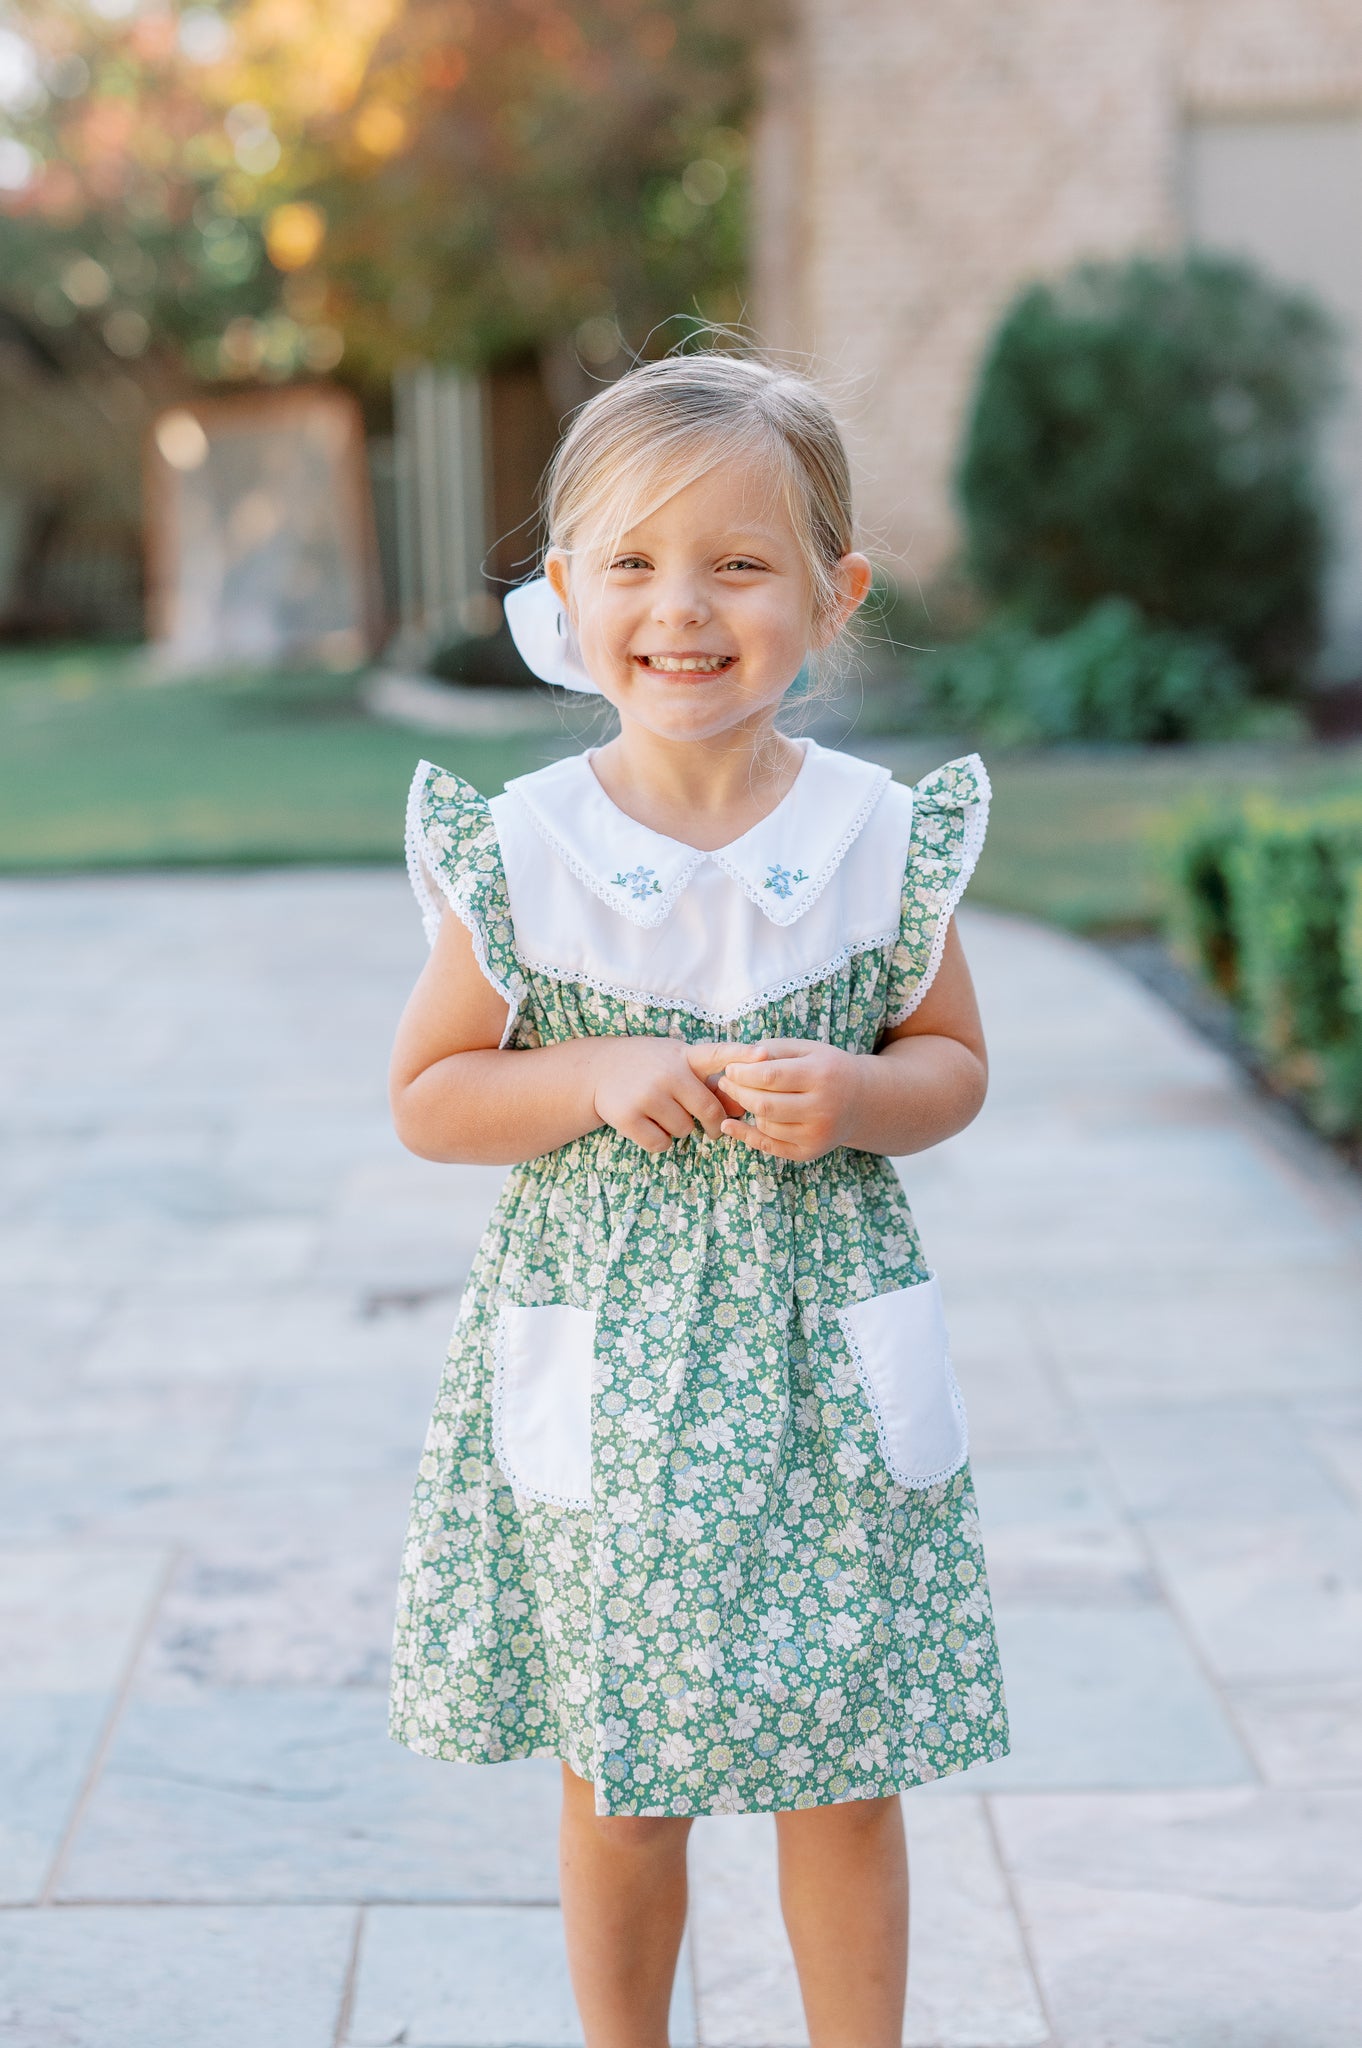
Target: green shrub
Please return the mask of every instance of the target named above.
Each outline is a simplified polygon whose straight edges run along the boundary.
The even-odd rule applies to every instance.
[[[970,639],[928,658],[918,671],[925,709],[941,725],[1006,744],[1037,744],[1082,740],[1133,743],[1218,738],[1233,731],[1249,696],[1246,673],[1215,642],[1148,625],[1129,601],[1114,597],[1099,604],[1067,631],[1044,636],[1015,621],[998,621]]]
[[[1185,832],[1176,855],[1177,936],[1208,978],[1233,1000],[1245,1037],[1278,1087],[1298,1097],[1321,1128],[1332,1135],[1362,1136],[1362,798],[1293,809],[1257,797],[1220,816],[1199,819]]]
[[[1336,332],[1324,311],[1309,297],[1277,288],[1238,260],[1201,255],[1182,260],[1084,264],[1059,282],[1026,288],[1003,318],[981,370],[957,475],[971,570],[988,592],[1049,632],[1069,624],[1105,595],[1125,595],[1152,621],[1220,639],[1260,677],[1282,682],[1298,676],[1317,642],[1328,532],[1316,445],[1322,419],[1339,386]]]

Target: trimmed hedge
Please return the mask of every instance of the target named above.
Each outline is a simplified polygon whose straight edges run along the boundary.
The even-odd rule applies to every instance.
[[[1330,1136],[1362,1137],[1362,801],[1362,797],[1292,809],[1264,797],[1247,799],[1235,810],[1203,818],[1184,833],[1176,858],[1178,935],[1205,975],[1234,1005],[1246,1041],[1275,1087],[1298,1100],[1318,1126]]]

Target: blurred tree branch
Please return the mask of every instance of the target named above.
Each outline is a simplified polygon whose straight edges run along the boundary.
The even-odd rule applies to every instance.
[[[476,368],[547,350],[606,375],[630,352],[672,346],[690,322],[743,316],[745,121],[753,91],[755,49],[780,0],[759,0],[741,16],[714,0],[254,0],[218,7],[151,0],[23,0],[21,12],[0,0],[0,289],[13,307],[48,325],[95,324],[116,356],[168,351],[201,377],[278,378],[337,367],[360,387],[384,385],[396,361],[414,356]]]

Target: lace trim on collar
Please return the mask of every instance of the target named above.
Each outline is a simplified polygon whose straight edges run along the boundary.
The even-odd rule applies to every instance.
[[[576,968],[547,963],[522,953],[517,955],[525,970],[561,984],[581,986],[635,1007],[686,1014],[712,1026],[744,1019],[773,1002],[816,985],[834,975],[852,959],[868,951],[891,951],[898,941],[898,927],[848,944],[816,967],[770,985],[732,1007],[721,1009],[709,1008],[695,1002],[611,982]]]

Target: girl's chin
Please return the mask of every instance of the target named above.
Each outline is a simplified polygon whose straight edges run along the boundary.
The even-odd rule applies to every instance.
[[[753,728],[769,722],[778,707],[779,700],[754,706],[745,701],[727,703],[694,699],[687,702],[658,705],[622,697],[616,705],[622,724],[648,731],[660,739],[692,743],[703,742],[733,733],[744,727]]]

